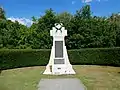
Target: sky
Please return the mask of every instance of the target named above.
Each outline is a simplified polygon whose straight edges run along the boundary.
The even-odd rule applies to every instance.
[[[40,15],[44,15],[45,10],[51,8],[57,13],[60,13],[66,11],[72,14],[73,14],[83,6],[87,4],[89,4],[91,6],[91,10],[93,13],[93,15],[100,16],[109,16],[112,14],[110,13],[115,13],[120,12],[120,0],[0,0],[0,7],[1,5],[4,9],[6,13],[6,17],[10,20],[14,22],[16,20],[20,23],[26,25],[30,25],[34,22],[31,21],[31,17],[33,16],[38,17],[40,17]]]

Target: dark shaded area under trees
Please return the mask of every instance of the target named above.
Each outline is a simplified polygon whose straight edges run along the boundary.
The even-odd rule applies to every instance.
[[[85,5],[87,6],[84,6],[73,15],[67,12],[65,12],[58,14],[56,13],[51,9],[45,11],[45,15],[42,16],[38,19],[37,19],[33,16],[32,18],[34,22],[31,26],[32,27],[28,27],[20,24],[16,21],[17,22],[13,22],[11,21],[6,19],[5,15],[5,11],[1,8],[0,9],[0,48],[17,49],[24,49],[28,48],[35,49],[50,49],[52,45],[52,38],[50,35],[50,31],[54,25],[54,23],[57,23],[62,22],[65,27],[68,31],[68,35],[65,40],[66,40],[66,43],[67,49],[71,49],[88,48],[95,48],[116,47],[120,47],[120,14],[118,13],[110,15],[112,16],[106,17],[93,16],[89,5]]]

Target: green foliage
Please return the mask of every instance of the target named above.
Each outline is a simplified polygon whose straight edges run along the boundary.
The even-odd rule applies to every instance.
[[[89,49],[83,49],[73,50],[69,50],[69,57],[72,64],[77,64],[78,66],[78,64],[93,65],[107,65],[116,66],[120,66],[120,48],[93,48]]]
[[[90,6],[89,5],[85,5],[87,6],[83,6],[80,10],[77,10],[75,15],[76,19],[79,19],[77,20],[82,19],[90,19],[91,17],[91,13]]]
[[[32,66],[37,65],[46,65],[48,62],[49,58],[50,50],[40,50],[30,49],[32,50],[26,49],[27,50],[21,49],[10,49],[10,50],[8,49],[4,50],[4,49],[2,50],[1,48],[0,53],[0,68],[3,69],[13,68],[20,67]]]
[[[41,65],[47,65],[50,55],[50,50],[46,50],[44,49],[40,50],[36,49],[11,49],[6,50],[2,49],[4,50],[0,50],[0,68],[3,69],[13,68],[20,67],[32,66]],[[68,52],[69,58],[71,63],[73,64],[77,64],[77,65],[81,64],[98,65],[107,65],[116,66],[120,66],[120,48],[93,48],[91,49],[85,49],[69,50]]]
[[[1,6],[0,8],[0,20],[5,19],[6,19],[5,14],[5,12],[3,8]]]
[[[39,18],[37,18],[34,16],[33,15],[32,20],[34,23],[29,27],[19,24],[16,20],[16,22],[9,21],[11,20],[6,20],[5,15],[4,9],[2,8],[0,8],[0,48],[15,49],[28,49],[26,48],[33,49],[50,49],[52,45],[52,38],[50,35],[50,31],[56,22],[57,23],[63,23],[63,24],[66,30],[67,28],[68,35],[65,39],[66,41],[66,45],[67,49],[71,49],[90,48],[99,48],[120,47],[120,15],[119,13],[113,14],[109,17],[100,17],[92,15],[90,5],[84,5],[79,11],[78,9],[74,15],[73,15],[70,13],[66,12],[58,13],[54,12],[51,8],[45,11],[45,14]]]

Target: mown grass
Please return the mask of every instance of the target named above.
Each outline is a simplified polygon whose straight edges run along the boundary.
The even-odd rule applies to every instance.
[[[42,74],[45,68],[44,66],[40,66],[30,67],[20,68],[5,70],[2,71],[0,75],[0,90],[37,90],[37,86],[41,78],[79,78],[84,84],[87,88],[89,90],[120,90],[120,67],[101,66],[85,65],[76,65],[74,66],[73,66],[77,74],[75,75],[62,75],[58,76],[48,75],[44,75]]]

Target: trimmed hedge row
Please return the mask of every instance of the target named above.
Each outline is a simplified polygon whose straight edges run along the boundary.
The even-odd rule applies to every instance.
[[[78,66],[78,64],[93,65],[101,65],[116,66],[120,66],[120,48],[95,48],[93,49],[88,49],[74,50],[70,50],[69,53],[69,57],[72,64],[77,64]]]
[[[48,62],[49,58],[50,50],[37,50],[31,49],[33,50],[17,49],[10,49],[6,50],[0,50],[0,68],[3,69],[17,68],[20,67],[34,66],[41,65],[46,65]]]
[[[7,50],[0,50],[0,69],[6,69],[22,67],[33,66],[42,65],[46,65],[48,62],[50,55],[50,50],[46,50],[46,49],[41,50],[37,49],[38,50],[32,49],[33,50],[21,49],[9,49]],[[71,63],[77,65],[81,64],[94,65],[105,65],[116,66],[120,66],[120,48],[92,48],[90,49],[84,49],[72,50],[68,50],[68,55]]]

